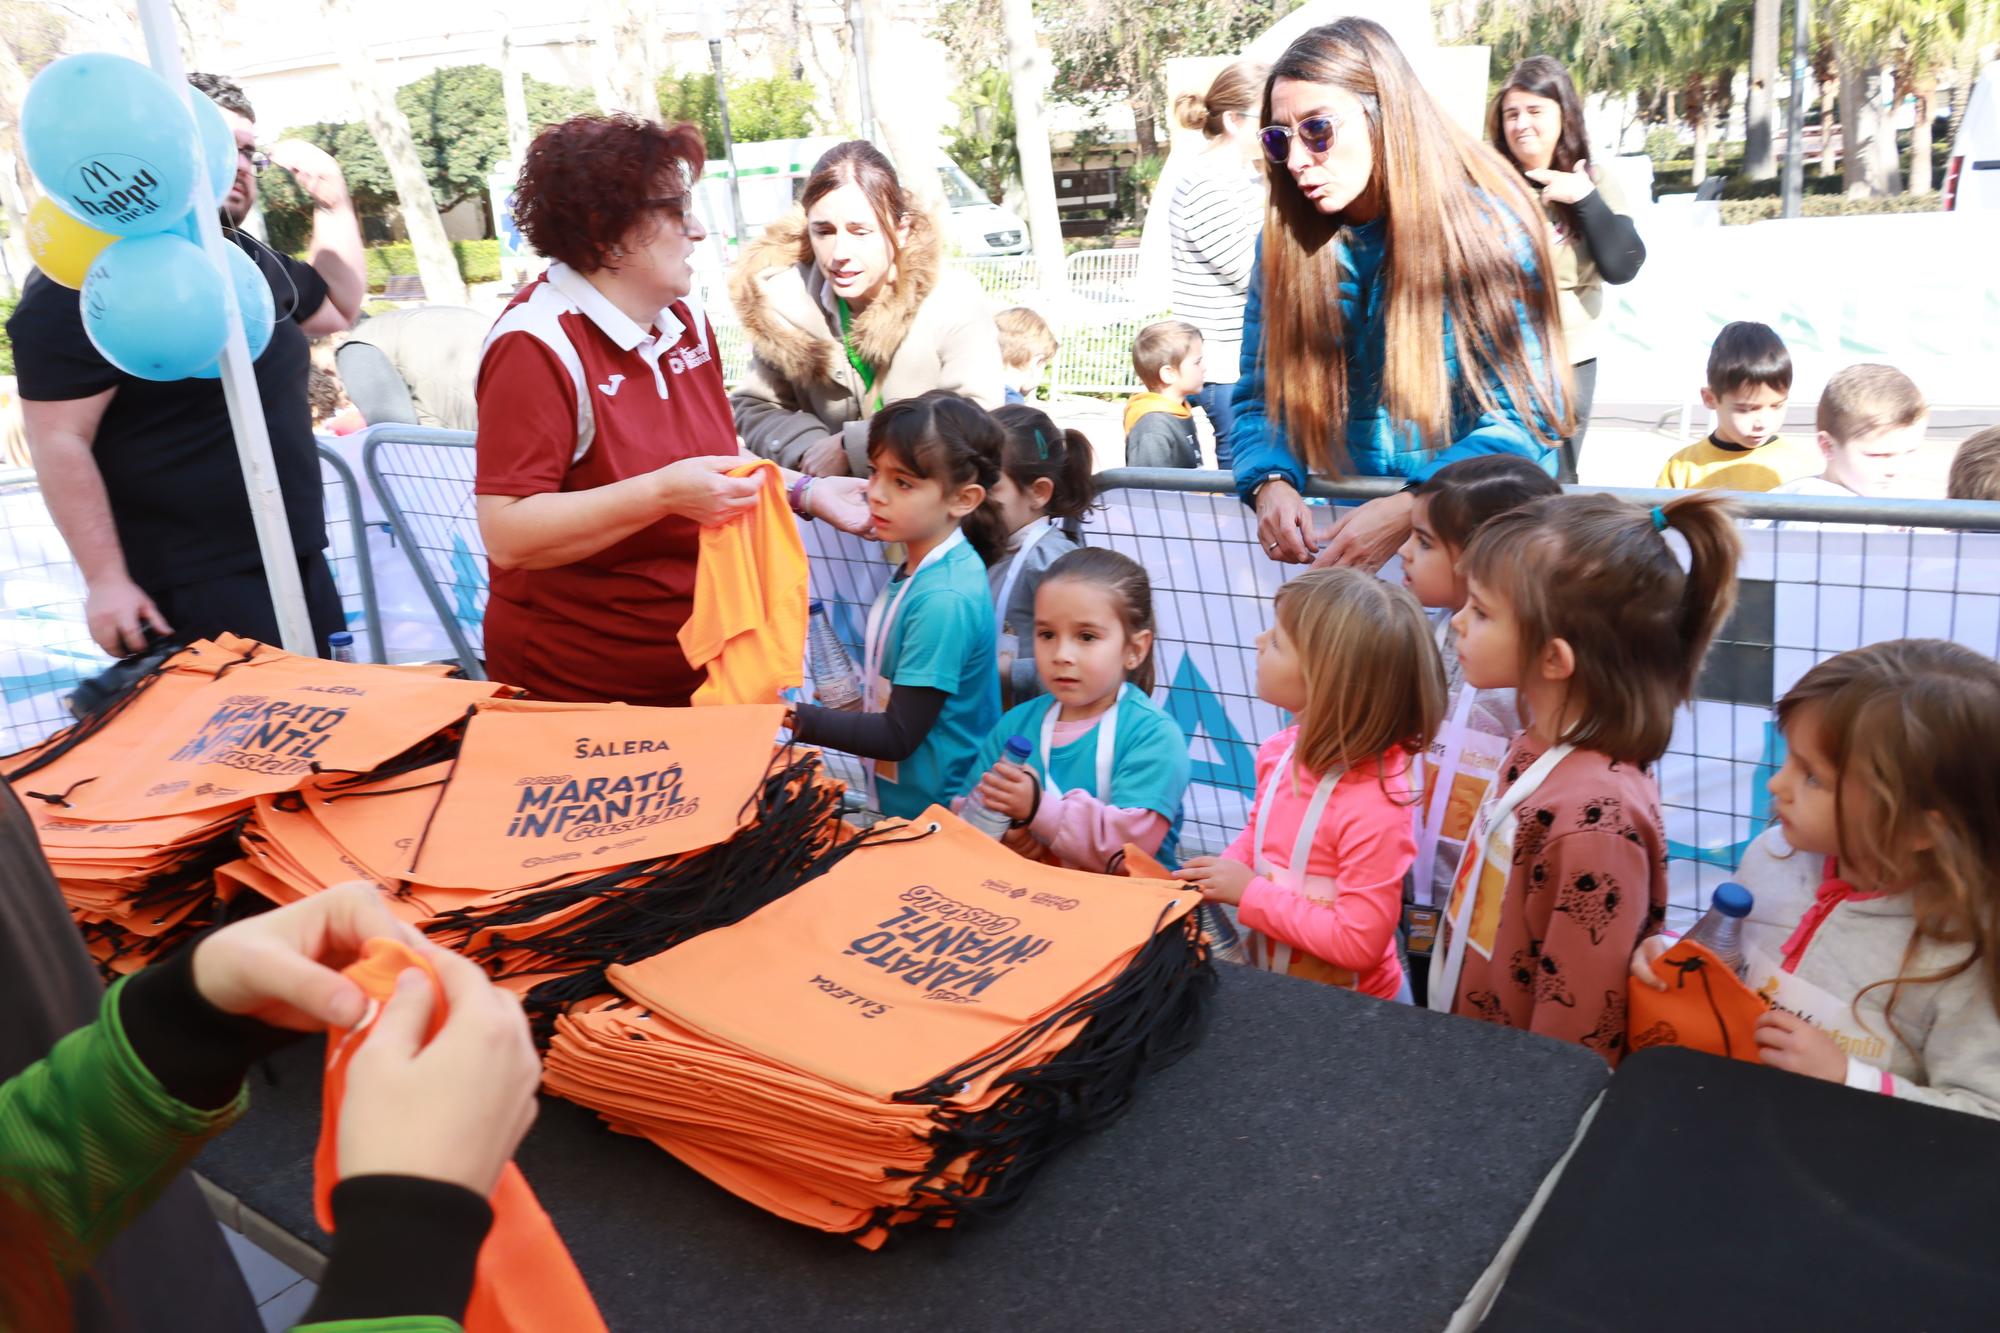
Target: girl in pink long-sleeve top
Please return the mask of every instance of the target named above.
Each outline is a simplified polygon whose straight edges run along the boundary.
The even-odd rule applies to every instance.
[[[1276,625],[1257,639],[1258,697],[1300,719],[1262,745],[1257,762],[1257,795],[1246,829],[1220,857],[1193,857],[1179,873],[1211,901],[1233,904],[1248,931],[1251,960],[1258,966],[1405,1002],[1411,997],[1394,942],[1405,876],[1415,856],[1408,769],[1410,757],[1427,748],[1443,717],[1445,685],[1442,663],[1423,611],[1408,592],[1352,568],[1310,572],[1286,584],[1276,596]]]

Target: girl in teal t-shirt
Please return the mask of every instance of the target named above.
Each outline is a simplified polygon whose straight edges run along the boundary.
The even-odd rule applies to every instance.
[[[989,809],[1004,812],[1016,822],[1007,844],[1076,869],[1103,872],[1128,841],[1171,866],[1175,865],[1182,805],[1190,774],[1187,740],[1176,722],[1152,702],[1154,621],[1149,580],[1143,568],[1126,556],[1096,547],[1067,553],[1050,566],[1036,593],[1034,627],[1036,666],[1046,693],[1009,711],[986,739],[970,771],[981,774],[975,793]],[[1006,741],[1019,734],[1034,748],[1026,766],[1000,760]]]
[[[986,566],[1004,547],[1005,533],[989,492],[1000,476],[1001,430],[983,409],[958,395],[936,391],[886,407],[870,421],[868,499],[878,539],[905,544],[908,557],[873,603],[866,625],[863,670],[864,712],[854,713],[805,704],[795,708],[795,738],[869,759],[870,802],[885,815],[912,819],[932,804],[943,804],[969,783],[976,748],[1000,714],[996,644]]]

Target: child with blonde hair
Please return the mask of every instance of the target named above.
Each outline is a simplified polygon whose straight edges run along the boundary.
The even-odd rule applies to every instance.
[[[1211,901],[1236,906],[1254,965],[1408,1003],[1411,993],[1396,947],[1404,878],[1414,856],[1408,764],[1429,745],[1444,712],[1443,667],[1422,609],[1408,592],[1349,567],[1306,573],[1282,586],[1275,599],[1276,624],[1257,639],[1257,697],[1299,719],[1264,743],[1257,756],[1257,795],[1245,830],[1221,856],[1192,858],[1178,874]]]
[[[1516,690],[1524,721],[1477,818],[1449,894],[1430,969],[1429,1006],[1582,1044],[1614,1065],[1625,1054],[1625,980],[1630,953],[1663,922],[1668,877],[1657,782],[1648,770],[1668,748],[1677,709],[1691,697],[1706,648],[1733,607],[1741,540],[1724,497],[1705,491],[1649,509],[1603,495],[1563,494],[1494,517],[1475,535],[1462,560],[1468,599],[1454,621],[1467,685]],[[1685,538],[1691,559],[1687,571],[1664,537],[1669,527]]]
[[[1842,653],[1808,671],[1777,705],[1787,756],[1770,783],[1777,823],[1753,843],[1736,875],[1755,899],[1744,933],[1748,983],[1774,1002],[1753,1033],[1764,1064],[1870,1091],[2000,1119],[2000,764],[2000,664],[1963,646],[1936,640],[1896,640]],[[1651,964],[1672,942],[1658,937],[1644,941],[1630,963],[1633,977],[1664,989]]]

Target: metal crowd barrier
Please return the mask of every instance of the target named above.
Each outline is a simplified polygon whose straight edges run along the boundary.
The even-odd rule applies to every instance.
[[[1892,637],[1941,637],[2000,657],[2000,504],[1740,496],[1746,545],[1737,610],[1710,653],[1694,703],[1683,709],[1659,773],[1669,842],[1673,922],[1686,925],[1770,818],[1766,783],[1784,756],[1771,705],[1807,668],[1836,652]],[[1158,625],[1157,698],[1189,735],[1194,771],[1181,840],[1187,853],[1220,851],[1244,827],[1259,743],[1287,724],[1282,714],[1254,697],[1254,639],[1270,622],[1273,593],[1300,569],[1273,563],[1258,549],[1252,514],[1237,501],[1227,473],[1126,469],[1099,476],[1103,505],[1081,526],[1082,543],[1123,550],[1149,569]],[[485,568],[470,499],[470,435],[400,429],[370,444],[368,473],[429,584],[431,598],[465,647],[464,665],[476,669],[477,620],[485,599]],[[809,522],[800,528],[811,560],[811,595],[825,606],[839,638],[859,663],[867,609],[891,572],[879,546]],[[1314,481],[1307,496],[1330,507],[1350,506],[1397,490],[1398,480]],[[1677,492],[1578,487],[1601,490],[1650,506]],[[840,757],[837,766],[852,779],[859,763]]]
[[[73,722],[65,701],[75,686],[112,663],[90,637],[86,617],[87,587],[43,502],[33,473],[25,469],[0,473],[0,632],[0,753],[11,753],[36,743]],[[346,624],[357,635],[360,658],[386,661],[373,569],[367,545],[360,490],[350,468],[338,454],[324,444],[318,446],[328,537],[327,557],[341,595]]]

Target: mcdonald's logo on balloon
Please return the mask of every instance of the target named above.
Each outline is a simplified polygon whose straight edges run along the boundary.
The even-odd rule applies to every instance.
[[[146,66],[123,57],[94,53],[67,57],[48,66],[33,81],[21,108],[20,131],[30,169],[59,207],[94,229],[119,236],[140,236],[169,229],[190,211],[199,174],[207,171],[195,118],[180,94]]]

